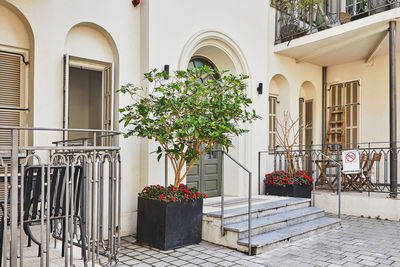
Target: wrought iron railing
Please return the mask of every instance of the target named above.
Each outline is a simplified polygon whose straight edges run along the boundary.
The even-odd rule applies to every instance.
[[[400,6],[400,0],[272,0],[271,5],[276,8],[275,27],[275,44],[277,44],[330,28],[352,21],[391,9],[396,8]]]
[[[0,126],[2,137],[9,135],[10,145],[0,146],[0,203],[3,212],[0,216],[3,228],[0,232],[0,242],[2,246],[0,257],[0,266],[34,266],[89,266],[115,266],[119,261],[118,256],[120,244],[121,208],[121,169],[120,148],[116,145],[119,132],[111,131],[93,130],[8,127]],[[51,136],[67,133],[78,132],[87,134],[88,138],[80,140],[56,142],[53,144]],[[27,141],[20,139],[21,135],[40,137],[41,145],[26,145]],[[101,139],[108,138],[107,142]]]
[[[352,177],[356,184],[347,184],[345,183],[351,181],[350,177],[345,177],[343,173],[338,173],[338,169],[334,166],[328,166],[322,167],[320,162],[326,162],[326,158],[323,154],[324,152],[321,145],[315,145],[304,148],[294,148],[291,154],[291,162],[297,170],[305,170],[316,182],[317,189],[329,189],[336,190],[337,185],[334,183],[340,179],[344,181],[342,185],[342,190],[351,190],[363,192],[372,192],[391,193],[390,182],[390,157],[392,153],[389,142],[364,142],[366,143],[348,144],[346,146],[358,151],[360,157],[360,161],[362,173],[357,177]],[[263,161],[268,162],[270,167],[267,172],[279,170],[287,170],[288,161],[287,160],[286,152],[277,147],[267,151],[259,151],[259,166],[263,165]],[[330,152],[326,154],[334,160],[340,161],[342,149],[338,146],[338,150],[332,146]],[[325,183],[321,182],[321,172],[324,172],[329,183]],[[262,183],[263,175],[263,168],[259,167],[259,182]],[[397,177],[397,192],[400,191],[400,177]],[[399,145],[394,152],[399,159],[400,149]],[[400,160],[397,164],[400,169]],[[331,184],[331,186],[326,185]]]

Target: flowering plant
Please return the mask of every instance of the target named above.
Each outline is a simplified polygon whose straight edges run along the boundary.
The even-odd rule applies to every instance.
[[[295,171],[294,174],[290,174],[282,170],[280,171],[276,171],[265,175],[264,183],[268,185],[269,184],[270,184],[276,187],[283,187],[296,185],[311,185],[313,181],[313,178],[312,178],[307,175],[306,175],[304,171]]]
[[[154,199],[167,202],[176,202],[189,201],[193,201],[197,199],[201,199],[206,198],[206,194],[202,194],[195,188],[190,188],[186,185],[180,184],[178,188],[172,185],[165,187],[158,185],[147,186],[139,193],[139,197],[147,198],[150,199]]]

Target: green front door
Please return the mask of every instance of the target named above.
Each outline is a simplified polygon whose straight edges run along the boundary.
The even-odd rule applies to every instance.
[[[202,157],[194,164],[192,168],[189,172],[187,176],[187,185],[190,187],[195,187],[199,189],[201,193],[205,193],[209,197],[219,196],[221,191],[220,185],[221,181],[222,168],[221,159],[221,152],[208,152],[202,155]]]

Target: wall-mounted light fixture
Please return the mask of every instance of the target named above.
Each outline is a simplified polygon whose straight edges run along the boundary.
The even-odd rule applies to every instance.
[[[169,65],[164,65],[164,71],[169,77]]]
[[[138,6],[140,4],[140,0],[132,0],[132,5],[133,3],[134,7]]]
[[[263,89],[263,84],[261,83],[260,82],[257,88],[258,95],[259,93],[261,96]]]

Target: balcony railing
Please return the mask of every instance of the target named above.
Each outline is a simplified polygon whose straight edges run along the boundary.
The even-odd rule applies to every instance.
[[[396,8],[400,6],[400,0],[311,0],[272,0],[271,5],[276,8],[275,27],[275,44],[277,44],[288,41],[310,34],[330,28],[391,9]]]
[[[121,205],[121,169],[120,148],[116,145],[119,132],[98,130],[58,129],[9,127],[0,126],[0,132],[3,140],[9,140],[9,144],[0,147],[0,266],[72,266],[113,266],[117,264],[120,245]],[[63,136],[63,133],[79,133],[79,136],[88,136],[68,141],[55,141],[53,136]],[[27,145],[27,140],[33,137],[38,140],[37,145]]]

